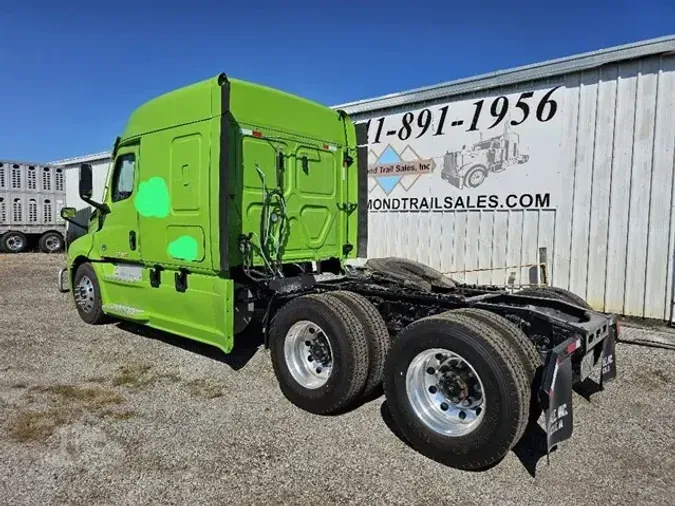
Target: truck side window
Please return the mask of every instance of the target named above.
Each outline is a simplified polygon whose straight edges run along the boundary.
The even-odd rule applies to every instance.
[[[124,154],[117,158],[113,180],[112,202],[115,202],[127,199],[132,195],[134,187],[135,165],[135,155],[130,153],[131,154]]]

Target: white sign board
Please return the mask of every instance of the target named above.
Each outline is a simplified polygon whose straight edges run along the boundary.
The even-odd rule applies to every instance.
[[[444,212],[457,210],[536,209],[555,209],[560,186],[558,162],[561,148],[562,114],[564,88],[558,86],[528,90],[506,95],[492,95],[420,108],[402,113],[368,119],[369,161],[369,211],[374,212]]]

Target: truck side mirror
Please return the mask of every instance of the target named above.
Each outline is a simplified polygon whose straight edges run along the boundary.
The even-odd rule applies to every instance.
[[[61,209],[60,217],[69,223],[86,230],[88,228],[74,220],[77,216],[77,212],[76,208],[72,207],[65,207]]]
[[[86,202],[90,200],[92,196],[93,187],[92,174],[92,168],[90,164],[83,164],[80,166],[79,183],[79,190],[80,198]]]
[[[67,221],[72,219],[76,217],[77,212],[75,208],[73,207],[65,207],[61,209],[61,213],[60,214],[63,219]]]

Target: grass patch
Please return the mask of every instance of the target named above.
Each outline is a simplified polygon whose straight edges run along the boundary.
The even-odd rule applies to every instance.
[[[123,400],[121,395],[111,391],[98,388],[80,387],[69,385],[55,385],[53,386],[34,387],[31,391],[37,391],[52,394],[60,397],[64,400],[71,401],[78,401],[93,407],[99,407],[111,404],[120,404]]]
[[[151,368],[151,366],[140,364],[131,364],[123,366],[119,369],[119,373],[112,381],[113,386],[128,386],[135,387],[144,385],[150,380],[144,376]]]
[[[67,410],[51,409],[43,412],[27,411],[20,411],[11,417],[7,425],[7,431],[10,438],[17,442],[25,443],[28,442],[45,442],[54,432],[59,427],[68,423],[68,414]]]
[[[132,412],[111,410],[113,406],[119,406],[123,401],[122,396],[113,391],[101,388],[82,387],[71,385],[51,385],[32,387],[28,389],[24,398],[30,405],[34,405],[38,400],[46,402],[47,407],[43,409],[16,409],[10,414],[6,427],[9,438],[17,442],[24,443],[34,442],[45,443],[59,427],[80,420],[90,413],[102,418],[106,414],[117,419],[128,419]]]
[[[208,399],[212,399],[224,396],[223,395],[222,389],[219,387],[209,383],[203,379],[197,379],[186,383],[189,391],[193,396]]]

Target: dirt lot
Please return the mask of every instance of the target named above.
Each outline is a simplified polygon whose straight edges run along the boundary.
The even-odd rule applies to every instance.
[[[61,256],[25,255],[0,255],[0,504],[278,504],[454,504],[671,504],[675,493],[675,352],[620,343],[617,351],[620,377],[607,390],[593,395],[590,402],[575,395],[575,436],[564,448],[552,454],[550,467],[542,453],[540,434],[533,430],[505,460],[486,473],[457,472],[426,459],[409,448],[390,430],[382,397],[338,417],[318,417],[300,411],[283,398],[275,382],[267,353],[251,338],[232,358],[174,337],[116,325],[92,327],[81,322],[68,297],[55,289],[56,271],[63,263]]]

